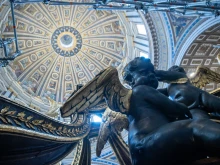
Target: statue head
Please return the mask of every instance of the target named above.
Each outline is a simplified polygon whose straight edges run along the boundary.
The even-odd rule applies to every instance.
[[[123,77],[124,81],[130,85],[132,87],[139,85],[147,85],[152,87],[157,88],[158,84],[158,82],[154,74],[154,67],[150,59],[142,57],[136,57],[135,59],[128,63],[125,67],[123,71]]]
[[[181,67],[176,65],[173,66],[168,69],[168,71],[172,71],[179,72],[186,74],[185,70]]]

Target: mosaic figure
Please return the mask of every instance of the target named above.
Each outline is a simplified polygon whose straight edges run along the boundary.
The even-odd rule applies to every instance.
[[[176,37],[179,36],[179,35],[181,32],[193,18],[192,17],[190,18],[191,17],[181,16],[177,16],[171,13],[170,12],[171,21],[173,25],[175,28],[175,35]]]
[[[67,83],[66,86],[66,90],[72,90],[72,84],[71,83]]]
[[[27,58],[25,58],[19,61],[23,68],[26,68],[30,63],[29,59]]]
[[[26,11],[32,15],[34,15],[37,11],[33,6],[29,6]]]
[[[55,89],[56,87],[56,82],[54,81],[50,81],[49,86],[50,88]]]
[[[33,76],[34,79],[38,81],[40,80],[41,76],[38,72],[35,72]]]
[[[26,29],[26,25],[24,23],[20,22],[19,21],[17,29],[18,28],[20,30],[25,30]]]

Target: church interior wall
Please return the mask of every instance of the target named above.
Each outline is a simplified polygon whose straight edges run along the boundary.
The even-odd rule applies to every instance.
[[[114,66],[121,72],[123,67],[134,58],[140,56],[141,52],[147,54],[157,69],[166,70],[173,65],[182,65],[189,75],[195,71],[198,65],[206,66],[219,73],[220,72],[218,60],[219,49],[212,46],[220,44],[220,17],[199,19],[201,18],[186,16],[176,16],[171,13],[167,13],[151,12],[146,14],[141,11],[129,12],[124,13],[120,12],[105,12],[104,14],[110,20],[100,19],[100,25],[95,29],[91,26],[94,22],[92,18],[85,21],[86,15],[79,25],[85,23],[79,31],[85,39],[82,48],[83,52],[79,52],[81,57],[69,60],[52,53],[52,49],[42,48],[45,44],[49,47],[50,43],[45,29],[55,29],[55,25],[58,26],[61,16],[52,9],[46,18],[44,23],[50,22],[50,25],[43,27],[38,27],[39,34],[35,34],[35,40],[32,40],[27,37],[32,30],[31,26],[38,23],[31,14],[37,16],[37,12],[46,14],[46,10],[40,9],[40,6],[34,6],[35,10],[27,7],[23,9],[17,8],[17,25],[20,20],[20,28],[18,32],[21,47],[29,62],[25,61],[22,56],[18,57],[16,62],[11,64],[8,68],[0,68],[0,95],[41,112],[44,113],[52,106],[48,100],[45,102],[42,98],[47,91],[49,96],[60,104],[64,103],[70,94],[76,89],[75,85],[81,83],[85,84],[102,69],[108,66]],[[108,164],[117,165],[118,163],[114,154],[111,150],[108,143],[100,158],[95,156],[95,148],[96,138],[90,139],[92,146],[92,164]],[[11,29],[7,29],[9,25],[10,9],[7,1],[0,0],[0,36],[10,37],[13,36]],[[40,88],[32,89],[23,82],[30,79],[35,74],[36,79],[42,80],[38,84]],[[32,54],[42,52],[45,57],[37,64]],[[67,158],[62,161],[64,165],[71,164],[75,150]],[[209,84],[204,89],[208,91],[213,90],[220,87],[220,84]],[[137,28],[137,24],[145,26],[146,34],[140,34]],[[21,73],[12,66],[22,66],[29,70]],[[22,12],[26,12],[26,18],[33,19],[35,22],[29,22],[20,16]],[[52,64],[48,69],[45,67],[40,68],[41,61],[43,66],[50,61]],[[77,12],[70,8],[61,8],[65,11]],[[108,37],[116,36],[112,42],[108,42]],[[46,20],[52,17],[53,14],[56,18],[51,21]],[[103,16],[100,12],[94,20]],[[101,46],[102,43],[109,44],[109,47]],[[0,57],[4,57],[2,49],[0,50]],[[127,139],[127,134],[125,131],[122,136]],[[60,73],[58,67],[65,67]],[[57,85],[61,83],[64,85],[66,89]],[[196,50],[189,53],[194,45]],[[44,78],[39,78],[39,75],[34,73],[39,73],[41,77],[47,74]],[[49,70],[46,72],[41,72],[43,68]],[[78,24],[75,21],[75,24],[68,23],[69,26]],[[75,64],[67,71],[70,64]],[[194,65],[193,61],[201,61]],[[69,123],[70,119],[62,120]],[[67,13],[66,21],[70,17]],[[203,41],[206,45],[202,49]],[[87,57],[90,51],[90,55],[95,57]],[[48,92],[49,87],[53,92]],[[105,55],[99,55],[105,51]],[[105,34],[101,33],[104,28]],[[86,11],[84,9],[79,15]],[[167,84],[160,84],[161,87]],[[42,35],[38,39],[37,35]],[[209,48],[209,51],[203,52]],[[23,59],[24,63],[20,63]],[[100,44],[98,48],[97,43]]]

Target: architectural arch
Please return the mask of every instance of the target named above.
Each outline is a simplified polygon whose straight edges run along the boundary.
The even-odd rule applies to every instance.
[[[174,65],[181,65],[181,62],[186,52],[189,47],[198,36],[204,31],[216,24],[220,22],[220,17],[213,17],[211,18],[210,18],[205,21],[201,24],[198,25],[193,29],[191,31],[186,38],[187,38],[182,44],[182,46],[178,52],[177,53],[177,57],[174,63]]]

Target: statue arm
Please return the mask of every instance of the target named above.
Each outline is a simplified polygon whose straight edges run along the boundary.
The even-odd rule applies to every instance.
[[[206,92],[202,92],[201,94],[201,98],[200,102],[201,106],[203,106],[205,110],[209,112],[216,113],[216,115],[220,115],[220,98],[217,97]]]
[[[159,70],[155,70],[155,74],[158,80],[161,81],[170,82],[175,81],[181,79],[189,80],[188,79],[188,78],[186,74],[180,72],[170,71]]]
[[[140,97],[144,97],[144,100],[154,106],[158,109],[165,114],[170,117],[183,117],[186,115],[191,118],[192,116],[189,110],[186,106],[182,104],[171,100],[166,96],[165,96],[158,91],[153,88],[147,86],[141,85],[142,86],[138,86],[135,88],[133,90],[134,95],[137,94],[137,100],[139,96]]]
[[[168,97],[169,96],[168,93],[167,88],[161,88],[156,90],[158,91],[164,95]]]

